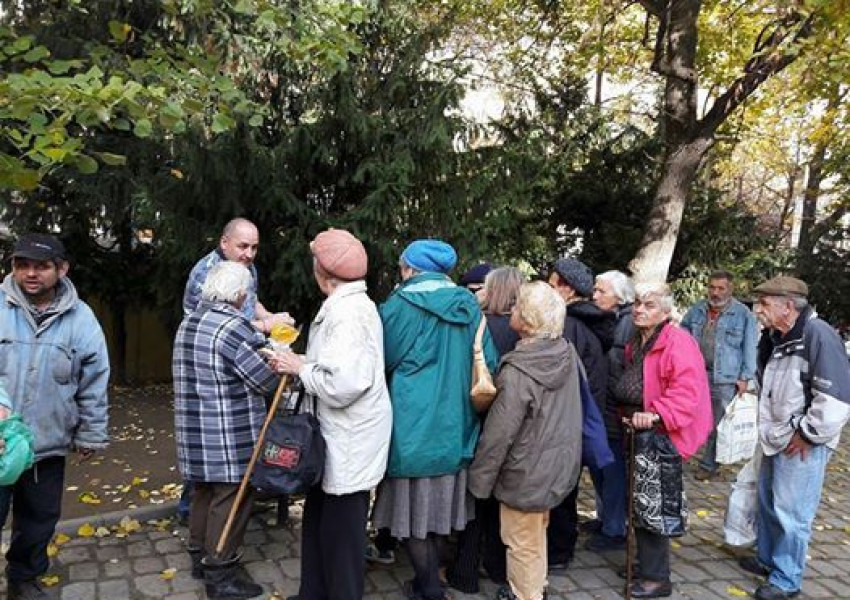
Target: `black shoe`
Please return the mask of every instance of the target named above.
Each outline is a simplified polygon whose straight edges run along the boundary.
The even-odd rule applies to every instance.
[[[800,593],[800,591],[786,592],[771,584],[762,584],[755,590],[754,597],[758,600],[787,600],[796,596]]]
[[[50,596],[36,578],[31,580],[17,581],[8,581],[8,600],[50,600]]]
[[[585,533],[592,534],[601,532],[602,528],[602,521],[599,519],[593,519],[591,520],[585,521],[579,524],[578,528],[580,532]]]
[[[631,589],[631,598],[654,598],[667,597],[671,596],[673,587],[671,582],[658,582],[646,580],[642,580],[633,583]]]
[[[202,560],[205,555],[202,548],[191,546],[186,547],[187,552],[190,556],[191,562],[191,578],[198,580],[204,580],[204,573]]]
[[[239,555],[237,557],[222,563],[213,563],[207,557],[202,560],[205,588],[208,600],[245,600],[264,594],[263,587],[251,581],[247,574],[239,568]]]
[[[608,536],[601,533],[597,533],[587,540],[585,544],[585,549],[595,552],[605,552],[624,549],[626,545],[626,538],[623,536]]]
[[[750,556],[740,557],[738,561],[739,566],[746,571],[761,577],[767,577],[770,575],[771,571],[760,563],[757,558]]]

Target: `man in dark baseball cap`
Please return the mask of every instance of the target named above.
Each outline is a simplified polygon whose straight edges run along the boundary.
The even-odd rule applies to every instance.
[[[16,243],[14,247],[12,257],[15,258],[23,258],[40,261],[49,260],[55,263],[67,260],[65,248],[61,241],[53,236],[46,234],[36,234],[24,234]]]

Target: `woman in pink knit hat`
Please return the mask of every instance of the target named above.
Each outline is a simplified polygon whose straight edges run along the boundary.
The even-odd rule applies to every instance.
[[[362,600],[364,590],[364,553],[370,492],[382,479],[386,469],[392,423],[392,411],[384,374],[383,329],[376,307],[366,294],[367,255],[361,241],[345,230],[331,229],[319,234],[310,245],[316,282],[326,298],[311,325],[307,352],[303,357],[290,352],[277,356],[277,371],[299,375],[307,394],[317,397],[318,417],[327,446],[326,463],[322,484],[309,491],[305,503],[302,534],[300,599]]]

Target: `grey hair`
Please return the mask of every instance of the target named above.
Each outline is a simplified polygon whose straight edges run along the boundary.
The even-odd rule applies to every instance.
[[[809,304],[807,298],[799,296],[792,296],[791,298],[794,307],[798,312],[802,312]]]
[[[499,267],[489,272],[485,277],[484,286],[486,297],[482,307],[482,311],[497,314],[508,314],[516,301],[518,290],[526,280],[525,275],[517,267]]]
[[[209,302],[224,302],[230,304],[235,304],[243,294],[247,293],[251,283],[251,273],[243,264],[233,261],[222,261],[211,268],[202,286],[201,295],[202,299]]]
[[[400,258],[399,261],[399,267],[402,268],[408,268],[412,270],[415,276],[423,272],[409,265],[404,259],[405,258]]]
[[[518,291],[515,309],[518,313],[519,318],[527,325],[532,336],[540,338],[556,339],[562,335],[566,311],[566,304],[559,294],[550,286],[541,280],[522,284]]]
[[[674,305],[674,301],[672,292],[670,288],[666,283],[660,282],[645,282],[639,283],[635,286],[635,295],[636,299],[645,302],[649,296],[655,296],[661,307],[668,313],[672,312]]]
[[[633,303],[635,298],[635,288],[631,279],[626,274],[616,270],[610,270],[597,275],[596,280],[601,280],[610,283],[614,293],[620,301],[620,305]]]

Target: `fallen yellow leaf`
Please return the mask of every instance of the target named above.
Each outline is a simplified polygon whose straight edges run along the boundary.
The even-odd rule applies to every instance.
[[[78,500],[82,503],[87,504],[91,504],[96,505],[101,503],[101,500],[95,492],[88,491],[82,493],[78,496]]]
[[[110,532],[108,528],[101,526],[96,529],[94,533],[95,537],[102,538],[110,535]]]
[[[59,549],[57,545],[53,543],[49,543],[47,549],[47,556],[51,558],[57,556],[58,552]]]
[[[698,517],[703,518],[707,517],[709,513],[708,512],[707,510],[698,510],[696,513]]]
[[[736,586],[729,586],[725,589],[727,593],[733,596],[740,597],[748,597],[749,593]]]
[[[45,575],[41,577],[41,581],[43,585],[47,587],[51,587],[57,585],[60,579],[58,575],[53,574],[49,575]]]
[[[176,568],[169,568],[164,570],[163,570],[160,575],[161,579],[166,580],[170,580],[174,578],[176,573]]]
[[[92,537],[95,533],[95,528],[90,524],[87,523],[80,526],[77,531],[77,534],[82,537]]]
[[[59,546],[68,542],[71,538],[67,535],[63,533],[57,533],[54,539],[54,543],[58,546]]]

